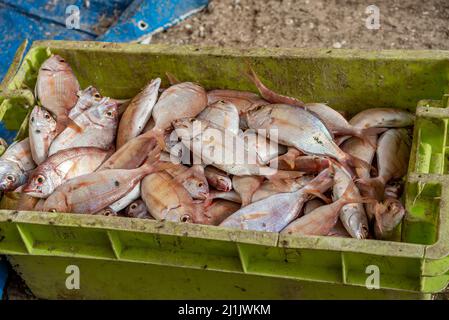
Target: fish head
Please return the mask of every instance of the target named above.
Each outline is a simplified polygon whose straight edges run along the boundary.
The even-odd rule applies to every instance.
[[[41,70],[55,72],[68,71],[72,71],[70,66],[65,60],[65,59],[58,55],[53,55],[44,62],[41,67]]]
[[[44,198],[50,195],[55,189],[54,183],[51,178],[46,175],[45,172],[33,172],[29,179],[27,184],[23,187],[23,192],[31,196],[40,198]]]
[[[89,118],[94,122],[108,128],[113,127],[117,125],[119,113],[118,110],[118,103],[107,98],[103,98],[101,102],[97,105],[94,105],[92,108],[88,109],[89,114]]]
[[[23,173],[18,164],[11,161],[0,160],[0,191],[11,191],[17,188],[25,183],[27,178],[27,175]]]
[[[149,215],[148,214],[148,213],[146,205],[143,201],[139,199],[131,203],[126,209],[126,215],[130,217],[139,218],[143,218]]]
[[[216,178],[215,185],[216,183],[216,188],[223,191],[230,191],[232,188],[232,181],[227,177],[217,176]]]
[[[96,88],[92,86],[88,86],[86,89],[78,91],[77,94],[77,96],[81,99],[88,101],[94,101],[99,102],[101,101],[103,97],[102,96]]]
[[[34,133],[39,134],[42,132],[51,132],[56,130],[57,122],[52,116],[49,111],[42,107],[35,106],[32,111],[30,117],[30,128]]]
[[[207,198],[209,194],[209,187],[207,181],[204,179],[199,178],[194,176],[195,177],[191,177],[183,182],[184,187],[194,199],[201,199],[203,200]]]

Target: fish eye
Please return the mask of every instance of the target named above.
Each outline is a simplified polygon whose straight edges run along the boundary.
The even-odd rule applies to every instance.
[[[96,98],[101,98],[101,95],[99,93],[95,93],[94,96]]]
[[[65,60],[61,58],[60,60],[59,58],[59,62],[63,63],[64,61],[65,63]]]
[[[56,212],[58,211],[54,208],[52,208],[48,210],[50,211],[48,212]]]
[[[49,114],[47,112],[44,116],[45,119],[49,120],[51,118]]]
[[[113,112],[111,111],[107,111],[106,114],[108,117],[112,117],[113,116]]]
[[[15,177],[12,175],[7,175],[6,178],[8,181],[14,182],[15,181]]]
[[[182,215],[180,219],[180,221],[186,223],[184,222],[189,222],[190,220],[190,216],[186,214],[184,215]]]
[[[137,204],[136,203],[132,203],[134,204],[131,204],[130,208],[132,209],[136,209],[137,208]]]
[[[31,122],[34,122],[34,117],[31,117]]]
[[[203,187],[203,183],[201,181],[198,185],[198,187]]]
[[[37,183],[41,184],[45,181],[45,177],[41,175],[38,175],[36,179]]]

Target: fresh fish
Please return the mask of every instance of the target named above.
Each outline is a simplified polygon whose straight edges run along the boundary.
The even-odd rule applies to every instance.
[[[135,186],[131,191],[121,198],[108,206],[110,209],[116,212],[118,212],[126,208],[127,207],[134,201],[140,197],[140,191],[141,191],[140,187],[140,183],[139,183],[135,185]]]
[[[156,78],[149,83],[143,90],[132,99],[121,118],[118,129],[116,147],[118,149],[131,139],[139,135],[143,130],[145,125],[151,117],[152,110],[156,103],[161,80],[160,78]]]
[[[96,147],[104,149],[111,149],[113,146],[116,134],[118,119],[118,104],[109,100],[104,103],[96,105],[80,115],[60,134],[56,138],[51,145],[49,151],[50,156],[62,150],[78,147]]]
[[[367,140],[363,140],[355,138],[350,138],[341,145],[341,149],[352,156],[362,160],[367,164],[371,165],[376,151],[377,140],[377,136],[375,135],[373,136],[367,136]],[[370,178],[370,169],[366,167],[360,167],[356,169],[357,176],[361,178]]]
[[[49,147],[60,131],[56,122],[48,111],[41,107],[35,106],[32,111],[29,120],[29,140],[32,157],[35,163],[38,165],[47,160]]]
[[[396,227],[400,224],[404,216],[406,211],[404,207],[400,201],[396,199],[389,198],[382,202],[378,202],[376,206],[375,218],[374,227],[374,231],[376,239],[385,240],[389,240],[392,236]]]
[[[207,180],[205,176],[204,169],[201,165],[194,165],[190,168],[185,166],[181,164],[178,164],[166,170],[172,177],[183,185],[183,186],[189,193],[193,199],[203,200],[207,198],[209,193],[209,186]]]
[[[287,193],[294,192],[302,188],[313,180],[313,176],[304,176],[294,179],[287,179],[280,181],[271,181],[267,180],[255,191],[252,197],[251,202],[259,201],[273,195],[280,193]]]
[[[0,191],[11,191],[26,183],[30,170],[34,169],[36,165],[33,160],[30,147],[29,138],[27,138],[19,142],[16,142],[10,145],[0,158]]]
[[[149,156],[148,160],[139,168],[130,170],[122,169],[114,169],[91,173],[74,178],[59,186],[47,199],[43,207],[45,211],[84,213],[88,214],[98,212],[121,198],[127,194],[147,175],[156,171],[166,169],[159,163],[155,163],[160,154],[155,154]]]
[[[308,235],[323,236],[328,235],[336,224],[342,208],[349,204],[366,202],[366,199],[358,197],[352,197],[351,194],[353,194],[348,186],[348,191],[343,194],[339,199],[332,203],[327,205],[321,206],[306,215],[303,216],[294,221],[281,231],[281,234],[300,235]]]
[[[206,91],[201,87],[195,84],[188,82],[172,85],[162,93],[153,109],[152,116],[154,119],[155,124],[152,129],[130,140],[122,146],[103,164],[102,168],[125,168],[129,169],[138,167],[145,159],[148,152],[153,149],[156,141],[161,146],[165,145],[164,131],[170,128],[173,120],[194,116],[196,116],[206,107],[207,103]]]
[[[400,178],[407,174],[408,165],[411,147],[411,139],[406,129],[401,128],[399,129],[390,129],[382,134],[379,138],[376,154],[377,156],[378,176],[374,178],[362,178],[358,180],[360,184],[362,184],[364,189],[368,188],[372,188],[375,190],[376,198],[382,198],[384,194],[384,190],[385,186],[391,179]]]
[[[370,128],[374,127],[389,128],[406,127],[414,125],[415,116],[409,112],[404,110],[387,108],[371,108],[363,111],[354,116],[349,122],[353,126],[357,128]]]
[[[284,178],[301,175],[297,173],[287,172],[282,172],[266,166],[262,164],[255,150],[250,151],[245,145],[243,138],[228,131],[220,129],[208,121],[191,118],[187,118],[177,120],[173,122],[176,132],[181,139],[183,144],[192,151],[193,155],[201,160],[204,165],[212,165],[230,174],[237,175],[258,175],[282,177]]]
[[[316,195],[321,194],[331,187],[333,180],[333,170],[330,168],[323,171],[308,184],[297,191],[289,193],[279,193],[259,201],[253,202],[247,206],[242,208],[223,221],[219,226],[239,229],[274,232],[279,232],[283,229],[300,214],[302,208],[304,203],[309,200],[312,194]]]
[[[232,184],[234,189],[239,195],[241,199],[242,207],[246,206],[251,203],[251,200],[255,191],[260,187],[264,180],[264,177],[258,176],[234,176],[232,179]]]
[[[69,112],[68,117],[73,120],[82,113],[96,104],[100,103],[103,98],[102,96],[96,88],[92,86],[90,86],[85,89],[77,92],[78,99],[75,105]]]
[[[301,108],[283,104],[274,104],[261,107],[248,113],[247,120],[249,127],[253,129],[266,129],[269,139],[271,131],[276,134],[279,143],[293,147],[307,154],[314,155],[328,156],[336,159],[348,169],[351,167],[368,166],[362,161],[355,158],[342,151],[334,142],[331,134],[321,120],[311,113]]]
[[[194,203],[191,196],[178,180],[177,181],[166,172],[157,172],[147,176],[142,180],[141,189],[141,196],[145,203],[151,215],[158,220],[165,220],[179,222],[190,222],[197,223],[202,216],[202,208]]]
[[[222,191],[226,192],[232,190],[232,181],[230,177],[223,171],[216,168],[212,166],[207,166],[205,169],[205,175],[209,185],[220,191]]]
[[[218,101],[211,104],[202,111],[197,117],[197,119],[206,120],[212,123],[221,128],[228,130],[237,136],[239,133],[239,113],[235,105],[229,102]]]
[[[303,107],[305,103],[295,98],[282,95],[276,93],[265,86],[260,80],[252,68],[250,68],[249,78],[253,81],[262,97],[266,100],[273,104],[286,104],[294,106]]]
[[[351,236],[358,239],[363,239],[367,238],[369,232],[369,228],[367,216],[363,204],[359,202],[352,203],[348,202],[341,207],[339,211],[341,220],[344,226]],[[338,165],[335,165],[335,173],[332,197],[334,201],[338,201],[340,199],[346,194],[347,198],[355,199],[360,198],[360,193],[353,181],[349,173],[345,169]]]
[[[53,55],[44,62],[40,68],[38,73],[35,91],[35,95],[40,101],[43,107],[55,115],[58,122],[66,120],[69,111],[76,103],[78,99],[77,93],[80,89],[78,81],[70,66],[63,58],[58,55]]]
[[[45,198],[51,195],[57,188],[68,180],[82,175],[94,172],[107,158],[112,152],[93,147],[79,147],[61,151],[51,156],[34,170],[29,177],[28,183],[24,186],[23,191],[29,195],[39,198]]]
[[[356,137],[370,143],[370,141],[367,137],[383,132],[384,129],[380,128],[365,128],[357,127],[352,125],[344,118],[342,114],[325,104],[321,103],[309,103],[304,106],[306,110],[316,115],[334,135],[348,135]]]
[[[246,114],[247,112],[260,106],[269,104],[269,102],[263,99],[258,95],[254,93],[235,90],[229,90],[218,89],[216,90],[212,90],[207,92],[208,103],[209,105],[218,101],[225,101],[231,103],[235,105],[240,115]]]
[[[253,129],[249,129],[244,132],[241,136],[245,142],[245,146],[246,146],[248,150],[255,150],[262,164],[267,164],[273,159],[279,156],[279,155],[287,152],[287,148],[272,141],[268,139],[263,136],[258,134]]]
[[[129,205],[126,209],[125,213],[128,217],[144,219],[154,219],[150,214],[147,209],[145,202],[141,199],[137,199]]]

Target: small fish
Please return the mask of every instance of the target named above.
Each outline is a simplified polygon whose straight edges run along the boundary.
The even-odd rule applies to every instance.
[[[57,188],[68,180],[82,175],[94,172],[107,158],[112,152],[107,151],[94,147],[79,147],[61,151],[49,157],[32,172],[27,183],[22,190],[29,195],[39,198],[45,198],[51,195],[54,191]]]
[[[366,163],[370,165],[372,164],[376,150],[377,142],[377,136],[376,135],[372,136],[367,136],[367,140],[363,140],[355,138],[350,138],[341,145],[341,149],[352,156],[362,160]],[[356,173],[359,178],[370,178],[370,168],[364,167],[356,168]]]
[[[45,161],[48,156],[48,151],[51,144],[56,137],[58,133],[57,122],[53,118],[50,113],[43,108],[38,106],[35,106],[32,111],[29,120],[29,140],[31,151],[34,162],[38,165]]]
[[[117,103],[107,100],[102,103],[92,107],[80,115],[61,133],[53,141],[48,152],[50,156],[62,150],[78,147],[97,147],[103,149],[110,149],[113,147],[116,134],[118,119],[118,107]]]
[[[35,91],[35,95],[40,101],[43,107],[55,115],[58,122],[66,119],[69,111],[76,103],[78,99],[77,93],[80,88],[78,81],[70,66],[63,58],[58,55],[53,55],[44,62],[41,66],[38,73]]]
[[[153,172],[165,169],[161,163],[155,163],[160,154],[155,153],[149,156],[147,161],[139,168],[130,170],[122,169],[113,169],[96,172],[84,175],[71,179],[57,188],[47,199],[43,207],[44,211],[57,212],[66,212],[92,214],[101,210],[107,207],[127,194],[147,175]]]
[[[239,195],[242,201],[242,207],[246,206],[251,203],[251,200],[255,191],[260,187],[264,180],[264,178],[260,176],[234,176],[232,179],[232,184],[234,189]]]
[[[390,129],[382,134],[379,138],[376,154],[377,158],[378,176],[374,178],[362,178],[357,181],[364,186],[363,189],[369,188],[373,188],[377,198],[383,198],[385,186],[391,179],[397,179],[402,177],[407,174],[408,165],[410,154],[412,141],[406,129],[401,128],[399,129]]]
[[[254,193],[252,197],[251,202],[256,202],[278,193],[285,193],[294,192],[302,188],[313,180],[313,176],[304,176],[294,179],[285,179],[281,181],[277,181],[273,180],[273,181],[268,180],[263,183]]]
[[[237,229],[275,232],[279,232],[283,229],[300,214],[303,204],[310,199],[311,195],[320,195],[332,186],[333,178],[333,170],[330,168],[323,171],[308,184],[297,191],[288,193],[279,193],[259,201],[253,202],[237,211],[222,222],[219,226]]]
[[[128,217],[144,219],[155,219],[150,214],[147,209],[145,202],[141,199],[137,199],[129,205],[126,209],[125,213]]]
[[[237,136],[239,133],[239,113],[235,105],[229,102],[218,101],[211,104],[202,111],[197,117],[197,119],[209,121],[219,127],[228,130]]]
[[[198,219],[197,223],[208,225],[213,225],[217,226],[221,223],[227,218],[240,209],[240,204],[233,202],[220,199],[213,201],[211,205],[206,208],[202,213],[202,218]]]
[[[102,96],[96,88],[92,86],[90,86],[85,89],[77,92],[78,99],[75,105],[69,112],[68,117],[73,120],[82,113],[96,104],[100,103],[103,98]]]
[[[230,177],[223,171],[212,166],[207,166],[205,169],[205,175],[209,185],[220,191],[225,191],[223,192],[231,191],[232,189],[232,181]]]
[[[357,128],[373,128],[371,127],[390,128],[407,127],[413,125],[415,120],[415,116],[409,112],[402,110],[398,109],[384,108],[371,108],[360,112],[352,118],[349,122],[351,125]]]
[[[340,219],[346,229],[351,235],[353,237],[359,239],[364,239],[368,237],[369,230],[368,219],[363,204],[359,202],[355,202],[353,203],[348,203],[342,206],[340,211]],[[334,165],[335,173],[332,197],[334,201],[337,201],[346,194],[346,197],[354,199],[360,198],[360,193],[353,181],[349,173],[344,168],[337,164]]]
[[[354,203],[360,203],[368,201],[367,199],[351,196],[352,192],[348,186],[348,189],[339,199],[332,203],[318,207],[308,214],[301,217],[289,224],[286,228],[281,231],[281,234],[300,235],[308,235],[323,236],[328,235],[336,224],[342,208],[346,205]]]
[[[26,183],[30,171],[36,167],[36,165],[33,160],[30,147],[29,138],[27,138],[19,142],[16,142],[10,145],[0,158],[0,191],[12,191]]]
[[[311,113],[301,108],[283,104],[272,104],[255,109],[247,114],[247,122],[250,128],[255,129],[266,129],[268,138],[270,138],[270,133],[273,132],[277,135],[278,142],[285,145],[293,147],[309,155],[318,155],[331,157],[338,160],[342,164],[351,172],[351,167],[368,166],[366,163],[349,155],[341,150],[335,143],[332,135],[320,119]]]
[[[149,83],[143,90],[132,99],[122,116],[118,128],[116,147],[118,149],[131,139],[139,135],[143,130],[145,125],[151,117],[152,112],[157,100],[159,87],[161,82],[161,78],[156,78]]]

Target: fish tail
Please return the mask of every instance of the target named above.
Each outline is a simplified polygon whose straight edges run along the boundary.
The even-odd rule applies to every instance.
[[[263,98],[271,103],[282,103],[302,107],[304,106],[304,102],[294,98],[278,94],[267,87],[263,84],[251,66],[249,66],[249,73],[246,73],[250,79],[256,86],[259,92]]]
[[[177,77],[173,75],[173,74],[169,72],[165,72],[167,78],[170,84],[170,85],[174,85],[180,83],[180,82],[177,78]]]
[[[303,191],[308,194],[316,197],[322,200],[326,203],[328,204],[332,203],[332,200],[328,197],[323,194],[320,190],[314,189],[304,188],[304,190]]]

